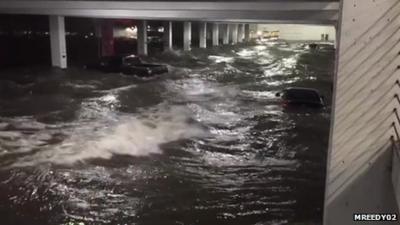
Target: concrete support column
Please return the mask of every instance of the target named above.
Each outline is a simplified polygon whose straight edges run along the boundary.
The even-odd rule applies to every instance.
[[[173,46],[172,38],[172,22],[170,21],[164,23],[164,33],[163,37],[164,41],[164,51],[167,50],[172,50]]]
[[[185,51],[190,51],[191,49],[191,38],[192,34],[191,29],[191,22],[184,22],[183,27],[184,25],[183,37],[183,47]]]
[[[335,35],[334,48],[337,49],[338,45],[338,40],[339,42],[340,38],[338,27],[337,25],[333,26],[335,27]]]
[[[207,23],[205,22],[200,22],[199,27],[199,47],[202,48],[206,48],[207,46]]]
[[[244,40],[245,42],[249,42],[250,40],[250,26],[249,24],[245,24],[244,27]]]
[[[238,42],[243,42],[244,40],[244,32],[245,34],[244,29],[244,24],[239,24],[238,27]]]
[[[51,52],[52,66],[58,67],[63,69],[67,68],[67,54],[66,50],[65,29],[65,24],[64,17],[62,16],[50,16],[49,19],[50,36]]]
[[[139,21],[137,29],[137,42],[138,46],[137,51],[138,49],[138,55],[148,55],[147,36],[147,21]]]
[[[102,31],[101,20],[95,19],[94,21],[95,35],[97,42],[97,48],[98,52],[97,56],[100,57],[101,57],[102,51]]]
[[[238,38],[238,24],[232,24],[230,25],[231,27],[231,43],[233,44],[237,44]]]
[[[229,44],[229,38],[230,30],[230,26],[227,24],[224,25],[223,34],[223,44],[225,45]]]
[[[218,46],[219,44],[219,24],[214,23],[212,27],[212,45],[214,46]]]

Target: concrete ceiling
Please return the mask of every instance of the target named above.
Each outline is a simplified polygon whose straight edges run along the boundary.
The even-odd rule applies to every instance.
[[[62,1],[56,0],[48,1],[34,0],[28,1],[2,0],[0,3],[0,13],[9,14],[50,15],[102,18],[123,18],[157,20],[180,20],[233,22],[284,23],[335,24],[338,19],[339,3],[331,1],[304,1],[294,0],[272,1],[215,1],[211,2],[199,1]]]

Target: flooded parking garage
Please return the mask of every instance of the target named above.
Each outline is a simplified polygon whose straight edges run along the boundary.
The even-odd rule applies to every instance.
[[[0,212],[3,223],[8,224],[269,224],[321,224],[322,215],[326,160],[330,118],[330,105],[334,59],[334,51],[332,45],[312,51],[304,42],[277,42],[250,44],[184,52],[180,51],[165,53],[145,60],[168,65],[169,73],[148,80],[114,73],[103,73],[72,67],[64,71],[39,67],[2,70],[4,77],[20,75],[31,82],[24,83],[1,80],[0,115]],[[328,107],[321,110],[286,110],[274,93],[291,86],[316,88],[328,99]]]

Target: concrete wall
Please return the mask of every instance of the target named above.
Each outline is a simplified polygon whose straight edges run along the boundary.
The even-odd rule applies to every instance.
[[[335,91],[333,117],[331,131],[325,204],[324,225],[335,225],[360,224],[360,222],[353,222],[353,213],[398,213],[391,177],[392,171],[392,151],[390,137],[394,132],[392,124],[396,119],[392,111],[398,104],[394,98],[395,93],[399,92],[399,87],[395,83],[400,74],[398,70],[400,45],[399,39],[400,33],[400,0],[376,0],[372,1],[360,0],[343,0],[339,29],[340,39],[338,49],[338,60],[337,75],[335,79]],[[387,222],[373,222],[370,224],[399,224]]]
[[[84,1],[67,0],[61,1],[45,1],[41,0],[29,1],[0,0],[0,13],[9,14],[55,15],[101,18],[125,18],[149,20],[180,20],[193,21],[248,22],[271,21],[278,21],[282,23],[289,21],[317,24],[331,24],[336,22],[338,17],[338,2],[321,2],[317,1],[301,2],[291,0],[287,1],[246,1],[244,0],[232,2],[213,1],[201,2],[177,1],[169,1],[164,3],[157,1]]]
[[[264,31],[262,30],[271,31],[280,31],[280,38],[286,40],[321,40],[321,34],[328,34],[330,42],[336,39],[335,34],[336,32],[334,26],[326,26],[312,25],[290,24],[267,24],[258,26],[258,31]]]

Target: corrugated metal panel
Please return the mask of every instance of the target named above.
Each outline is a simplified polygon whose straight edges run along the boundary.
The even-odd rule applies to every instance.
[[[385,212],[397,212],[391,181],[391,146],[390,137],[393,133],[392,123],[394,119],[393,110],[395,106],[394,95],[398,89],[395,84],[400,75],[400,71],[397,68],[399,64],[400,37],[400,2],[396,0],[376,0],[372,1],[358,0],[344,0],[342,4],[342,19],[341,17],[338,69],[335,85],[336,92],[331,137],[327,183],[325,217],[325,225],[348,224],[354,224],[352,214],[356,213]]]
[[[256,2],[252,1],[218,2],[193,2],[189,1],[181,2],[160,2],[148,1],[132,2],[110,1],[0,1],[0,13],[11,14],[52,15],[105,18],[124,18],[141,19],[170,20],[186,20],[219,21],[267,22],[284,23],[289,22],[294,23],[331,24],[336,23],[338,16],[338,2],[309,2],[303,1],[285,2]]]

